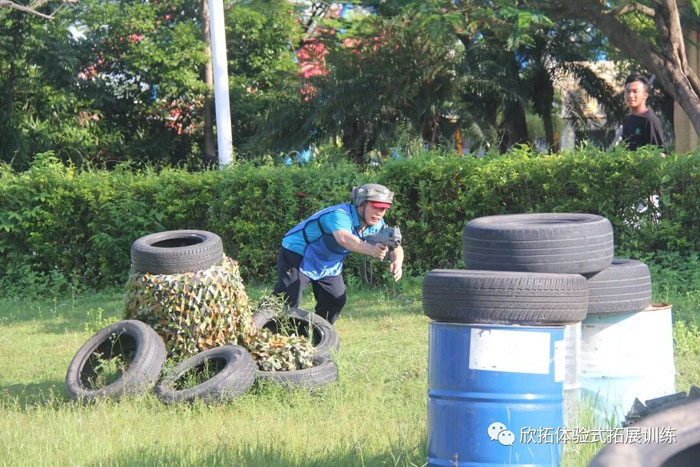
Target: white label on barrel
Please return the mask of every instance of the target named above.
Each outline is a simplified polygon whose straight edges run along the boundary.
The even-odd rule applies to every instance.
[[[565,381],[566,365],[566,349],[564,340],[554,341],[554,381],[556,382]]]
[[[470,338],[469,369],[478,370],[539,374],[549,374],[550,352],[550,334],[543,332],[513,331],[496,329],[482,329],[472,328]]]
[[[673,333],[671,310],[664,311],[646,311],[633,313],[590,315],[582,324],[581,372],[587,376],[636,377],[655,374],[665,369],[674,367],[673,356]]]

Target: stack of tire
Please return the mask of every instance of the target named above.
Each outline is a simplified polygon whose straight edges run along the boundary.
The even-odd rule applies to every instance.
[[[331,352],[339,349],[339,340],[331,324],[322,318],[300,309],[287,309],[285,321],[293,321],[297,329],[311,339],[315,352],[312,368],[290,371],[261,371],[245,347],[230,344],[222,345],[202,351],[180,362],[167,372],[162,372],[167,356],[166,347],[162,337],[146,323],[133,319],[123,320],[99,330],[77,351],[69,366],[66,376],[66,391],[69,398],[85,402],[101,398],[119,398],[126,395],[137,395],[155,388],[155,393],[164,402],[176,402],[200,400],[207,402],[231,400],[246,393],[256,379],[279,383],[288,387],[318,388],[338,380],[338,370],[331,358]],[[224,258],[221,238],[214,233],[197,230],[177,230],[156,233],[139,238],[131,246],[132,267],[136,272],[154,274],[176,274],[204,270],[221,263]],[[280,317],[260,311],[252,316],[253,325],[276,332]],[[95,381],[105,362],[123,362],[117,376],[103,385]],[[209,378],[191,387],[183,388],[181,383],[185,375],[208,369]]]
[[[512,442],[513,435],[524,428],[523,423],[552,429],[563,428],[563,395],[565,384],[576,386],[575,353],[566,349],[577,344],[564,341],[565,326],[578,326],[587,315],[589,302],[589,284],[585,275],[595,274],[610,267],[613,260],[613,235],[611,223],[601,216],[585,214],[545,213],[491,216],[472,219],[464,227],[462,248],[467,270],[432,270],[423,280],[423,312],[432,319],[429,351],[428,464],[443,464],[458,455],[460,461],[507,463],[558,464],[560,453],[550,444],[521,444]],[[450,418],[449,425],[471,427],[447,444],[440,438],[449,437],[440,427],[439,417]],[[470,378],[462,380],[465,387],[451,386],[454,375],[438,374],[447,367],[439,359],[452,359],[454,370],[468,373]],[[471,339],[465,339],[461,347],[444,350],[456,341],[436,329],[446,326],[449,332],[462,333],[462,327],[470,328]],[[508,425],[504,441],[490,430]],[[491,339],[492,348],[485,349],[483,335],[499,335],[499,339]],[[440,409],[450,399],[455,400],[449,410]],[[462,412],[462,420],[454,420],[454,414]]]
[[[588,290],[586,312],[581,314],[580,303],[576,314],[571,310],[561,315],[530,324],[565,324],[566,372],[564,384],[564,407],[566,416],[573,415],[581,392],[594,404],[605,421],[622,419],[637,395],[646,399],[675,392],[670,307],[650,307],[652,290],[649,268],[641,262],[630,259],[613,258],[613,228],[607,219],[593,214],[563,214],[546,213],[482,217],[467,223],[463,233],[463,251],[465,263],[472,269],[506,270],[533,273],[576,274],[584,277]],[[645,377],[629,378],[629,368],[646,367],[638,373]],[[614,389],[626,395],[623,399],[610,394]]]

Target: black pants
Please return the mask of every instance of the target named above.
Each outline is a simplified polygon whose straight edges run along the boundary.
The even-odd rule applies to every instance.
[[[337,319],[346,302],[346,289],[342,275],[324,277],[319,280],[312,280],[298,269],[302,260],[302,256],[287,249],[281,248],[278,255],[278,280],[273,294],[284,295],[290,307],[298,307],[302,299],[303,292],[310,282],[317,303],[315,308],[316,314],[324,318],[333,324]]]

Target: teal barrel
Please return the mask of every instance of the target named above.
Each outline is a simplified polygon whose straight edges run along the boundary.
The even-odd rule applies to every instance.
[[[429,323],[428,412],[428,431],[427,436],[428,466],[482,466],[505,465],[556,466],[560,465],[562,438],[565,433],[563,425],[563,390],[566,350],[563,327],[447,323],[434,321]]]
[[[565,355],[566,367],[564,384],[563,389],[563,398],[564,420],[566,428],[572,428],[575,424],[581,408],[580,402],[581,398],[581,385],[578,368],[580,359],[581,349],[581,322],[570,324],[564,326]]]
[[[582,341],[579,365],[579,375],[582,388],[582,394],[595,409],[600,422],[619,422],[623,420],[637,397],[642,401],[675,393],[675,373],[673,339],[672,305],[653,303],[643,311],[628,313],[602,314],[589,314],[582,323]]]

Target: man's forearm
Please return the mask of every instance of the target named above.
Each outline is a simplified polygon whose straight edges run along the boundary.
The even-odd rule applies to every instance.
[[[400,264],[403,262],[404,258],[404,252],[402,246],[398,245],[393,251],[394,258],[393,260],[394,262],[398,262]]]

